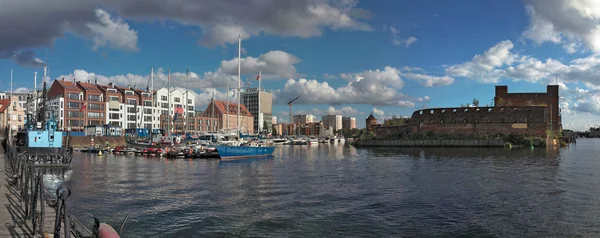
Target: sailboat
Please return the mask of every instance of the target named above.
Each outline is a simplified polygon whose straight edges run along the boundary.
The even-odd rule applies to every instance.
[[[222,161],[223,160],[233,160],[249,158],[254,158],[265,157],[273,154],[275,147],[271,146],[266,146],[257,144],[253,144],[245,145],[220,145],[216,146],[217,151]],[[237,126],[238,130],[240,129],[240,108],[241,102],[240,98],[241,80],[241,35],[238,38],[238,84],[237,97],[238,101],[237,116]],[[238,131],[239,135],[242,131]]]

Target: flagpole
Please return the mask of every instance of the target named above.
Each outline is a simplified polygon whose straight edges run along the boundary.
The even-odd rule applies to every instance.
[[[150,78],[151,82],[150,86],[151,102],[151,111],[155,106],[153,92],[153,76],[154,76],[153,72],[153,68],[151,68],[151,73]],[[152,111],[151,116],[152,116],[150,128],[150,133],[149,131],[150,137],[150,145],[154,144],[153,143],[153,123],[154,123],[153,119],[155,118],[154,115],[154,111]]]
[[[11,99],[9,100],[12,104],[13,103],[15,102],[12,102],[13,90],[13,71],[11,68],[10,73],[10,91],[11,89],[10,95]],[[8,113],[9,119],[9,141],[11,141],[12,133],[12,124],[11,111],[13,110],[7,110],[10,112]]]

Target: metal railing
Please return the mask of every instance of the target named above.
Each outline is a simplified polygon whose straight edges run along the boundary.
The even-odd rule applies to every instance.
[[[68,153],[48,153],[32,154],[19,151],[18,147],[8,145],[5,148],[9,167],[8,171],[11,179],[10,184],[17,189],[25,212],[25,220],[31,220],[33,226],[32,229],[34,235],[38,234],[43,236],[44,230],[45,202],[56,212],[53,233],[56,238],[61,237],[61,225],[64,229],[64,238],[77,237],[93,237],[92,231],[87,228],[73,216],[71,214],[68,208],[67,202],[71,194],[70,190],[67,186],[60,184],[66,180],[69,172],[72,156]],[[44,176],[53,180],[44,184]],[[58,185],[52,182],[58,182]],[[56,193],[52,193],[54,189]]]

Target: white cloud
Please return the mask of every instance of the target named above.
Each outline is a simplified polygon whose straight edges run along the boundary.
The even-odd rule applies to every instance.
[[[446,74],[456,77],[464,77],[476,80],[476,81],[484,83],[497,83],[502,75],[504,73],[496,68],[508,65],[511,65],[515,60],[517,56],[510,51],[514,46],[510,40],[506,40],[499,43],[487,50],[481,55],[474,56],[472,60],[458,65],[452,65],[446,68]]]
[[[22,87],[19,88],[13,90],[15,91],[13,92],[18,93],[25,93],[30,92],[31,89],[26,88]]]
[[[345,79],[349,82],[346,85],[335,88],[331,86],[326,82],[322,82],[312,79],[289,79],[285,84],[284,88],[275,92],[278,99],[283,100],[293,96],[301,96],[295,103],[302,104],[328,104],[332,105],[343,104],[360,104],[383,105],[391,105],[401,107],[413,107],[414,103],[411,99],[398,91],[403,88],[404,83],[400,76],[400,70],[387,66],[382,70],[370,70],[357,73],[350,73],[342,74],[341,78]]]
[[[257,58],[249,56],[241,60],[241,73],[251,75],[255,78],[260,70],[262,73],[262,80],[271,79],[292,78],[297,76],[296,69],[294,65],[301,62],[302,60],[291,54],[278,50],[274,50],[261,55]],[[238,72],[238,59],[237,57],[231,60],[223,60],[218,71],[217,72],[234,76],[237,76]]]
[[[89,33],[83,33],[86,34],[90,34],[90,37],[94,43],[92,48],[95,50],[101,47],[108,46],[112,48],[133,51],[137,51],[138,35],[135,30],[130,29],[129,25],[122,20],[117,18],[112,18],[109,13],[101,9],[96,9],[97,22],[90,22],[85,25],[89,29]]]
[[[425,72],[422,68],[418,67],[412,67],[406,66],[402,68],[404,70],[402,71],[411,72],[416,71]]]
[[[527,0],[527,12],[530,18],[530,23],[526,31],[523,32],[523,37],[529,39],[538,44],[549,42],[557,44],[563,44],[566,51],[570,53],[575,51],[572,44],[581,42],[589,49],[594,52],[600,52],[600,14],[600,4],[595,0],[579,0],[575,1],[563,0],[555,0],[551,1],[541,0]]]
[[[372,111],[372,113],[376,115],[376,116],[383,117],[385,114],[386,113],[382,110],[374,107]]]
[[[426,87],[446,86],[451,84],[454,82],[454,78],[453,78],[449,76],[434,76],[422,74],[410,73],[404,73],[402,75],[410,79],[417,81],[422,85]]]
[[[395,45],[404,45],[407,47],[408,47],[416,42],[417,42],[418,39],[415,37],[411,36],[405,39],[403,39],[398,35],[400,35],[400,31],[395,27],[394,26],[390,26],[384,25],[383,28],[385,30],[389,30],[392,36],[392,43]]]

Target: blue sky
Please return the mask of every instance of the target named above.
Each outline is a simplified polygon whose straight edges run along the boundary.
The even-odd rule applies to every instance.
[[[358,125],[364,125],[364,120],[372,111],[378,119],[397,115],[408,116],[415,110],[425,107],[454,107],[479,98],[481,105],[491,104],[495,85],[508,85],[511,92],[545,91],[545,84],[560,82],[564,127],[585,130],[600,123],[600,97],[597,92],[600,87],[600,35],[599,27],[600,9],[596,9],[592,1],[545,0],[482,1],[474,0],[452,1],[408,1],[300,0],[296,2],[263,1],[227,2],[180,0],[171,1],[166,5],[159,0],[118,2],[94,0],[83,2],[71,0],[58,0],[51,6],[45,6],[36,0],[12,1],[0,0],[4,6],[0,12],[0,73],[0,90],[9,90],[9,70],[14,69],[14,88],[23,91],[33,88],[33,71],[41,75],[47,52],[51,79],[60,78],[129,84],[146,87],[151,67],[156,71],[155,88],[164,85],[166,70],[171,68],[173,84],[183,88],[185,69],[191,70],[190,86],[197,94],[198,107],[203,108],[214,90],[218,99],[226,99],[226,83],[237,84],[236,42],[239,34],[243,39],[242,72],[244,80],[256,86],[255,78],[259,70],[263,71],[262,86],[275,92],[274,115],[288,117],[286,99],[301,96],[293,111],[317,115],[339,113],[356,117]]]

